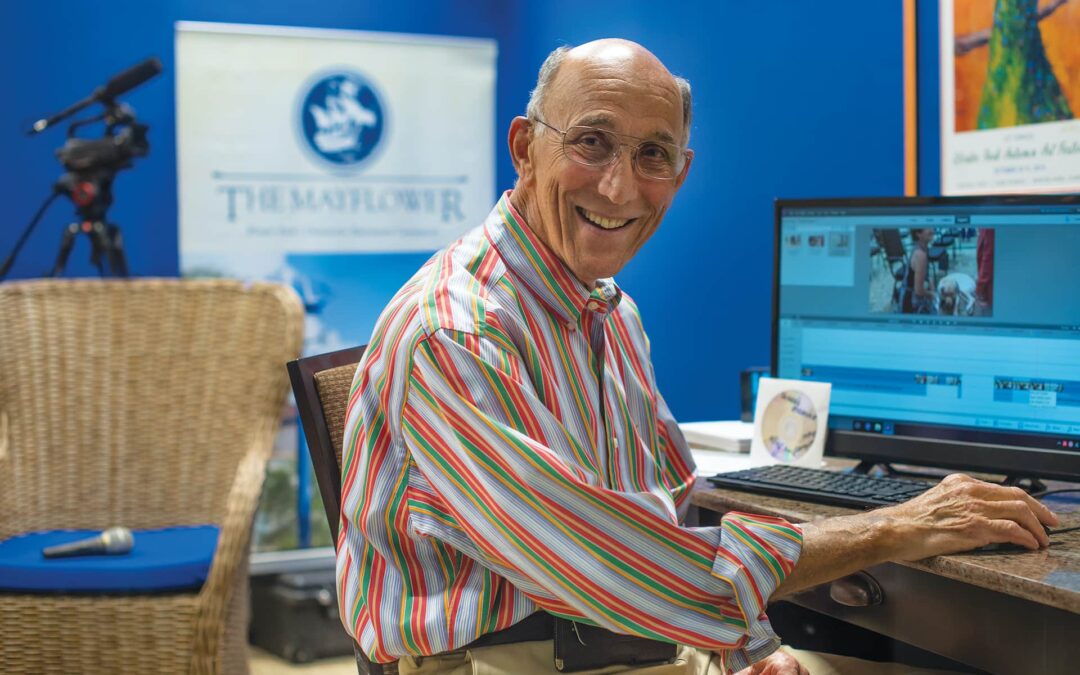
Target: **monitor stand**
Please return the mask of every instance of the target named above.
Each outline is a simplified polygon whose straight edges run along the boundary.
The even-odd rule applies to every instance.
[[[918,478],[926,479],[932,477],[925,474],[898,469],[886,462],[878,462],[867,460],[861,460],[853,469],[853,473],[870,474],[876,467],[880,467],[885,475],[895,477]],[[1020,487],[1030,494],[1044,491],[1048,488],[1041,480],[1033,476],[1015,474],[1007,476],[997,484],[1005,486],[1013,486]]]
[[[1046,491],[1047,487],[1041,480],[1033,476],[1013,475],[1008,475],[1000,484],[1006,486],[1016,486],[1021,488],[1030,494]]]

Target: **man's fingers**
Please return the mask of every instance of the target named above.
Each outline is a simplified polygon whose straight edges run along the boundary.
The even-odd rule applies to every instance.
[[[1021,494],[1023,499],[1038,518],[1041,523],[1048,525],[1058,525],[1059,521],[1058,516],[1040,501],[1024,491],[1017,488]]]
[[[983,508],[987,517],[997,520],[1006,520],[1014,522],[1033,536],[1039,546],[1049,546],[1049,539],[1042,524],[1030,508],[1027,502],[1022,500],[1014,500],[1010,501],[994,501],[984,502]]]
[[[809,675],[809,671],[793,656],[783,651],[778,651],[740,671],[735,675]]]
[[[997,485],[978,480],[962,474],[951,474],[941,481],[939,485],[943,492],[950,493],[957,493],[966,497],[991,501],[1019,501],[1024,503],[1027,508],[1039,522],[1048,525],[1058,525],[1059,521],[1057,515],[1039,501],[1018,487]]]
[[[1039,521],[1048,525],[1057,525],[1059,521],[1057,515],[1038,500],[1019,487],[1007,487],[976,481],[978,486],[984,488],[983,494],[984,498],[996,500],[1018,500],[1024,502],[1030,511],[1036,516]]]
[[[991,530],[993,539],[990,543],[1013,543],[1034,550],[1040,547],[1040,542],[1033,533],[1012,520],[993,520],[988,523]]]

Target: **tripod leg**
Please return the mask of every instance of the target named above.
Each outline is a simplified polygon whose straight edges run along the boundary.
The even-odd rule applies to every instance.
[[[53,267],[47,276],[52,277],[57,277],[61,275],[66,265],[67,260],[71,252],[76,236],[80,230],[79,223],[71,223],[65,230],[63,234],[59,251]]]
[[[91,241],[91,252],[90,261],[97,269],[100,277],[105,278],[104,258],[109,254],[110,247],[105,223],[96,220],[91,226],[87,233]]]
[[[109,262],[111,271],[114,276],[125,277],[129,276],[123,245],[122,235],[119,226],[108,224],[105,237],[108,243]]]
[[[88,233],[91,243],[90,263],[98,270],[99,277],[104,278],[105,274],[103,259],[103,249],[100,240],[100,232],[96,232],[92,230]]]

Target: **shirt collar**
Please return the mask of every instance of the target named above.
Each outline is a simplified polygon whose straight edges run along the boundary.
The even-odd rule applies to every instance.
[[[594,288],[590,290],[574,276],[562,261],[539,239],[512,205],[507,191],[500,199],[485,222],[485,233],[512,274],[525,283],[538,298],[566,321],[577,324],[584,310],[606,314],[614,311],[622,297],[621,290],[612,278],[597,280]]]

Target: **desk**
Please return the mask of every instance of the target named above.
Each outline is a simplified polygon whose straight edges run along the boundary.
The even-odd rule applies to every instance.
[[[849,607],[831,600],[828,583],[787,599],[796,604],[993,673],[1025,675],[1080,672],[1080,530],[1052,537],[1058,543],[1043,551],[1022,553],[978,552],[941,556],[911,563],[888,563],[865,570],[882,586],[885,601],[872,607]],[[701,525],[717,524],[721,513],[733,510],[780,516],[794,522],[812,521],[856,512],[849,509],[713,488],[700,478],[691,502],[698,507]],[[1062,526],[1080,524],[1080,503],[1048,502],[1061,517]]]

